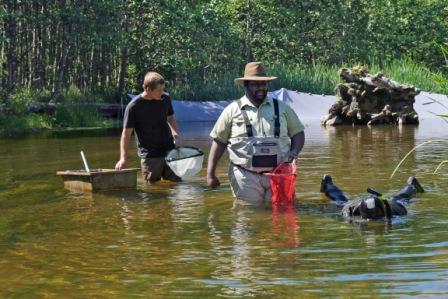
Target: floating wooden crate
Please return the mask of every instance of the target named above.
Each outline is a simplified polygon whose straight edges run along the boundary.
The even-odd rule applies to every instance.
[[[128,169],[124,169],[119,171],[114,169],[100,169],[87,172],[83,170],[76,170],[58,171],[56,174],[62,177],[65,188],[76,191],[98,191],[122,189],[127,189],[136,188],[137,178],[137,172],[141,169],[135,168],[130,168]]]

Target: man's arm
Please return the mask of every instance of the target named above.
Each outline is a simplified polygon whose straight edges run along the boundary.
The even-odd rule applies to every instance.
[[[179,133],[177,126],[177,123],[175,118],[174,115],[171,115],[167,117],[167,121],[169,126],[170,127],[173,138],[174,138],[176,147],[178,147],[182,146],[182,140]]]
[[[122,134],[120,140],[120,159],[116,164],[115,169],[117,170],[121,170],[124,166],[126,163],[128,149],[129,143],[132,133],[134,129],[132,128],[123,128]]]
[[[211,146],[209,155],[208,159],[207,176],[207,185],[212,188],[214,188],[220,185],[219,179],[216,177],[215,173],[218,161],[222,156],[226,148],[225,144],[215,139],[214,139]]]
[[[305,142],[305,136],[304,131],[302,131],[298,133],[291,137],[291,147],[288,158],[288,161],[291,162],[297,158],[303,147]]]

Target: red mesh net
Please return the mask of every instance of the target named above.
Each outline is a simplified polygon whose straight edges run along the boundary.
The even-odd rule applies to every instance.
[[[277,166],[273,171],[269,173],[270,177],[270,182],[272,193],[272,206],[277,208],[282,207],[294,206],[296,200],[295,193],[296,166],[294,162],[292,163],[282,163]]]

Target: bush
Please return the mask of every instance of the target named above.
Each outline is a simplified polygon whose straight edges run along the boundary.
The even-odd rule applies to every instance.
[[[26,113],[27,109],[27,104],[32,98],[32,93],[31,89],[26,88],[17,91],[9,96],[9,109],[10,109],[12,113],[18,114],[22,114]]]
[[[57,106],[56,110],[52,118],[53,127],[67,128],[70,127],[112,127],[117,122],[110,119],[106,119],[99,115],[97,111],[96,106],[90,104],[86,104],[68,105],[61,105]]]
[[[51,116],[45,115],[37,115],[33,114],[27,115],[14,115],[16,116],[8,115],[0,115],[0,132],[7,133],[13,133],[27,131],[32,130],[47,129],[51,129],[53,126],[53,120]]]

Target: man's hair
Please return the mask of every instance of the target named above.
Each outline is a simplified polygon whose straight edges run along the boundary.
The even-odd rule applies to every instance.
[[[144,89],[149,88],[150,90],[154,90],[157,86],[166,84],[164,79],[159,73],[155,72],[149,72],[145,75],[143,85]]]

